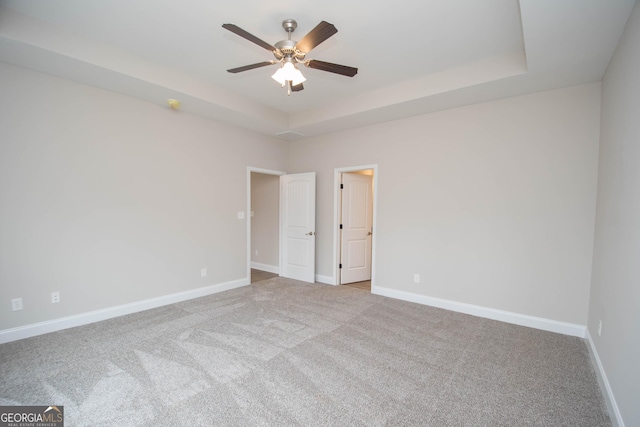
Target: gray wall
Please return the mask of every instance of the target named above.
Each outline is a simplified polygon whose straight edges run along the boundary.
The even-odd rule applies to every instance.
[[[237,220],[237,212],[246,210],[247,165],[284,171],[288,154],[288,144],[274,139],[154,104],[0,63],[0,92],[5,100],[0,103],[0,303],[0,330],[246,278],[246,220]],[[23,297],[25,310],[12,313],[9,300]],[[61,303],[50,304],[51,291],[61,291]],[[201,279],[199,270],[208,267],[208,276]]]
[[[600,85],[598,83],[495,101],[336,133],[290,144],[290,172],[317,171],[317,274],[333,277],[334,168],[378,163],[376,285],[387,288],[566,322],[585,325],[587,318],[595,213],[600,103]],[[413,283],[413,273],[421,274],[421,283]]]
[[[605,74],[602,85],[601,139],[599,165],[597,214],[591,295],[588,328],[626,426],[640,426],[640,305],[640,28],[640,6],[636,4],[614,56]],[[602,335],[598,337],[598,323],[602,320]]]
[[[285,171],[288,156],[290,172],[314,171],[318,173],[317,274],[333,277],[333,168],[378,163],[377,286],[574,323],[586,324],[591,266],[599,125],[599,83],[507,99],[337,133],[289,145],[259,135],[149,103],[2,64],[0,86],[10,103],[2,103],[0,117],[3,133],[0,161],[0,194],[3,202],[0,214],[0,301],[23,296],[26,308],[21,312],[0,311],[2,329],[160,296],[246,277],[246,223],[236,218],[236,212],[245,208],[247,165]],[[50,305],[50,291],[60,291],[63,303]],[[199,278],[202,266],[210,269],[208,278]],[[413,272],[421,274],[422,283],[412,283]]]
[[[255,215],[251,218],[251,259],[252,263],[257,263],[268,266],[272,269],[278,269],[279,265],[279,176],[252,172],[251,175],[251,209]]]

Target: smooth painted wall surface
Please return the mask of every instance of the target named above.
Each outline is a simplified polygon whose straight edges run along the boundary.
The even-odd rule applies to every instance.
[[[279,268],[279,176],[251,172],[251,210],[253,214],[251,225],[251,262],[262,264],[275,268]]]
[[[246,210],[247,166],[285,170],[289,145],[280,141],[165,107],[0,63],[0,91],[5,99],[0,106],[0,330],[246,278],[246,220],[237,220],[237,212]],[[10,299],[23,297],[24,311],[11,312]],[[50,293],[60,291],[61,303],[51,304]],[[200,278],[200,269],[207,267],[208,277]]]
[[[327,135],[291,144],[289,166],[292,172],[317,171],[317,274],[333,276],[334,168],[378,164],[377,249],[375,285],[418,294],[583,325],[587,319],[595,214],[600,106],[600,84],[596,83],[495,101]],[[414,272],[421,275],[421,283],[413,283]]]
[[[590,304],[588,328],[626,426],[640,426],[640,297],[640,77],[640,6],[636,4],[614,56],[605,74],[602,85],[601,143],[600,149],[597,214]],[[597,333],[600,319],[602,323],[602,336]]]

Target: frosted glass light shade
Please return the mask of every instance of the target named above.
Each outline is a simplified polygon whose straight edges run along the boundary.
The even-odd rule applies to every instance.
[[[307,80],[302,74],[299,69],[296,68],[293,63],[289,62],[285,62],[284,65],[275,72],[272,77],[275,80],[283,86],[284,86],[287,81],[291,81],[293,86],[297,85]]]

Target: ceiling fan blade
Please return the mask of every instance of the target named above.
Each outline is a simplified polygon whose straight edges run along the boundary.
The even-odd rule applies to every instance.
[[[310,68],[316,69],[320,70],[334,73],[346,76],[351,77],[355,76],[359,70],[356,68],[337,64],[316,60],[309,60],[305,61],[305,65]]]
[[[333,24],[331,24],[325,21],[322,21],[296,44],[296,48],[302,52],[307,53],[320,44],[329,38],[333,35],[338,31]]]
[[[294,92],[303,90],[304,88],[302,83],[299,83],[301,84],[291,86],[291,91],[293,91]]]
[[[275,64],[278,61],[264,61],[266,62],[262,62],[248,65],[226,70],[230,73],[237,73],[249,70],[266,66]]]
[[[262,40],[242,29],[234,24],[223,24],[222,27],[250,41],[267,50],[272,51],[276,50],[276,48]]]

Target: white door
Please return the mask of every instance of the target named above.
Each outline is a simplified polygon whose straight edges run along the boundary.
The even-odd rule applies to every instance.
[[[282,216],[281,240],[282,255],[280,276],[313,283],[315,279],[315,201],[316,179],[315,172],[310,173],[294,174],[280,176],[281,190],[281,207],[280,211]]]
[[[371,280],[372,222],[373,207],[372,176],[353,173],[342,173],[341,232],[341,255],[340,284]]]

